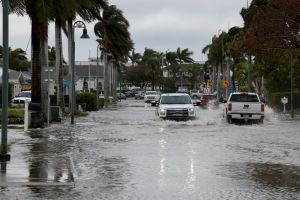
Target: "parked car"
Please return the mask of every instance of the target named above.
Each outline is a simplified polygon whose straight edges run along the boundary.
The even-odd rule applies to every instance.
[[[152,106],[156,106],[154,105],[158,104],[160,97],[160,93],[156,91],[147,91],[145,92],[144,101],[146,103],[151,103]]]
[[[219,102],[217,98],[217,95],[215,94],[202,94],[200,98],[199,106],[203,108],[208,108],[210,106],[214,107],[219,106]]]
[[[183,120],[194,119],[196,116],[196,111],[191,99],[189,95],[188,94],[178,93],[168,93],[170,94],[165,94],[161,95],[161,96],[158,108],[156,109],[156,113],[160,118],[167,119]]]
[[[117,93],[117,96],[118,100],[122,99],[126,100],[126,95],[123,93]]]
[[[199,99],[201,96],[202,95],[204,94],[199,90],[190,90],[190,95],[192,99]]]
[[[145,92],[143,91],[138,91],[135,95],[135,99],[144,99],[145,95]]]
[[[265,107],[264,103],[260,100],[259,96],[255,93],[231,93],[226,104],[225,105],[223,113],[224,117],[225,116],[228,123],[231,123],[233,119],[238,119],[247,121],[250,120],[255,120],[261,123],[263,123],[264,117],[264,111]]]
[[[142,88],[134,88],[130,90],[125,93],[126,96],[129,97],[135,97],[135,94],[137,94],[137,92],[142,90]]]
[[[24,91],[20,92],[17,96],[15,96],[12,100],[11,106],[14,107],[23,107],[25,104],[26,99],[29,102],[31,102],[31,91]]]

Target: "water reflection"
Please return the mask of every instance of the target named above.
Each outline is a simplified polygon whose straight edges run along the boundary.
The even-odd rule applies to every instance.
[[[280,164],[266,163],[232,163],[226,166],[227,170],[231,171],[230,177],[237,180],[254,180],[257,186],[258,184],[260,188],[264,188],[269,190],[281,188],[279,189],[287,190],[293,192],[300,192],[300,166]]]
[[[252,163],[248,164],[248,169],[253,169],[250,171],[251,177],[252,177],[254,181],[268,187],[277,188],[286,188],[286,189],[299,192],[300,190],[300,166],[286,165],[282,164],[262,163]]]
[[[5,162],[1,162],[1,176],[6,174],[7,168],[7,163]]]
[[[48,157],[49,157],[48,153],[49,151],[48,146],[49,140],[48,142],[49,137],[48,134],[44,134],[42,131],[36,132],[38,131],[33,131],[29,133],[32,140],[33,140],[33,144],[30,147],[29,168],[29,181],[32,182],[47,182],[48,178]]]

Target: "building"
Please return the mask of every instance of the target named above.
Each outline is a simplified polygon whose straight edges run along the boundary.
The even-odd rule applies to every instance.
[[[76,92],[80,92],[96,90],[96,86],[97,76],[98,78],[98,85],[99,91],[103,91],[104,79],[104,67],[102,63],[99,63],[98,68],[98,75],[96,72],[97,62],[96,58],[89,58],[89,61],[79,61],[75,63],[75,79],[76,83],[75,88]]]

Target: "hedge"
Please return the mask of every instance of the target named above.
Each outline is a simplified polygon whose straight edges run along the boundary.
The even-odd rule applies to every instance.
[[[82,93],[76,94],[76,104],[81,106],[85,111],[95,111],[96,109],[96,93],[94,92],[90,93],[86,92],[87,93]],[[57,100],[56,95],[51,95],[50,98],[51,102],[51,106],[56,106],[56,104]],[[65,107],[68,107],[69,103],[69,95],[65,95],[64,98],[65,103]],[[104,100],[101,98],[99,98],[99,108],[103,108],[104,104]]]
[[[8,111],[9,124],[23,124],[24,122],[24,109],[22,108],[9,108]],[[0,110],[0,123],[2,119],[2,110]]]
[[[291,93],[289,92],[276,92],[278,93],[274,93],[268,94],[267,103],[269,105],[277,110],[282,110],[283,108],[283,106],[281,102],[281,98],[285,97],[288,98],[288,103],[286,105],[286,109],[289,110],[291,109]],[[300,108],[300,95],[298,91],[297,90],[293,93],[294,95],[294,108]]]

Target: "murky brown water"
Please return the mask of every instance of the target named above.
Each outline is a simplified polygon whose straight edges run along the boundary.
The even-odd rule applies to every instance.
[[[268,110],[266,120],[263,125],[251,124],[253,125],[238,124],[228,125],[222,118],[222,108],[216,109],[198,110],[198,119],[186,122],[166,121],[160,120],[155,117],[153,107],[145,107],[141,101],[128,100],[119,110],[91,113],[89,117],[78,119],[76,126],[72,127],[68,125],[53,125],[51,129],[39,130],[27,133],[12,131],[9,137],[10,142],[15,142],[12,146],[12,161],[5,166],[1,165],[0,188],[0,199],[103,199],[107,200],[130,199],[135,200],[144,199],[148,200],[159,199],[213,199],[300,199],[300,121],[283,120]]]

